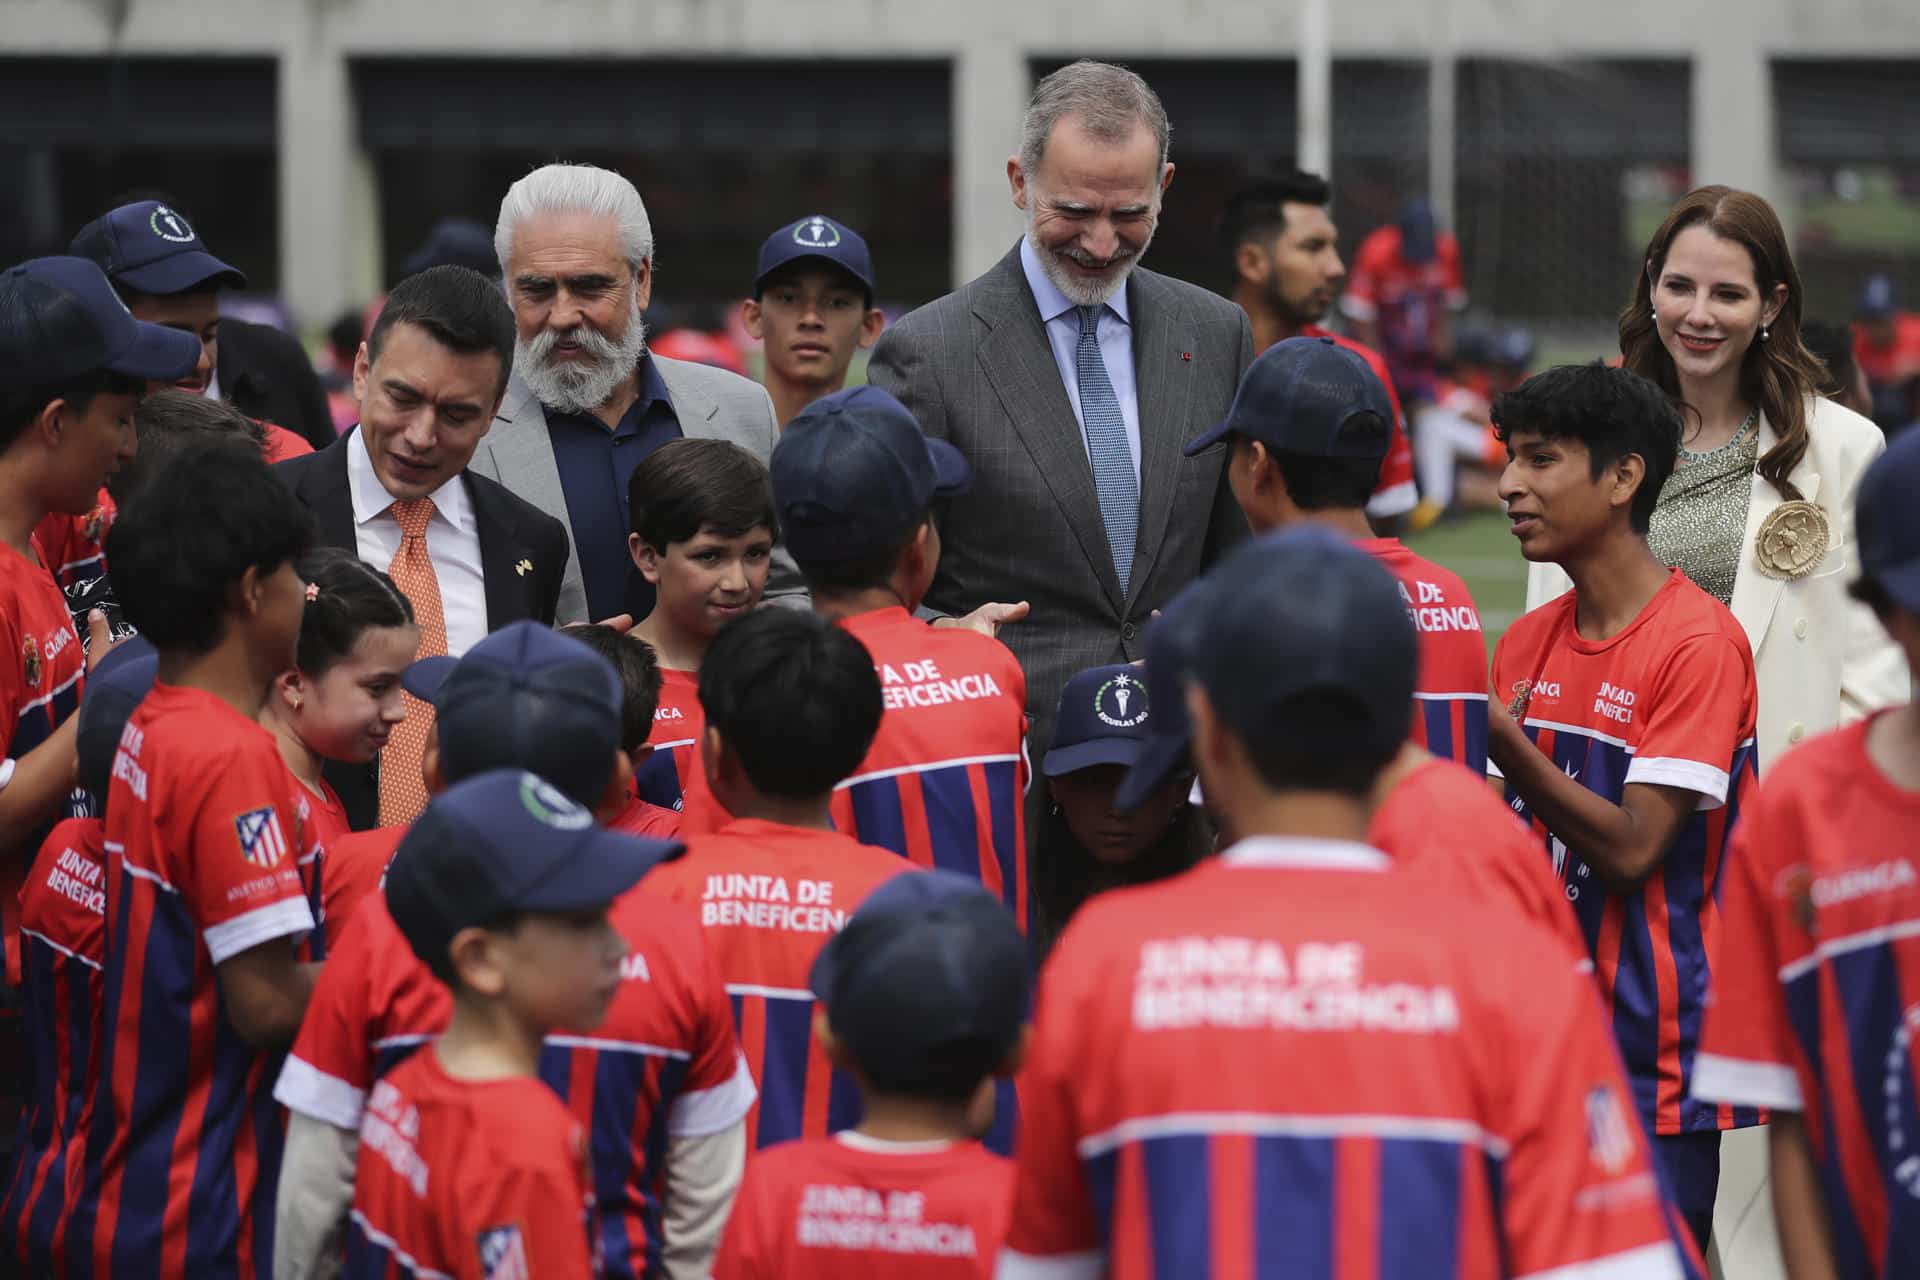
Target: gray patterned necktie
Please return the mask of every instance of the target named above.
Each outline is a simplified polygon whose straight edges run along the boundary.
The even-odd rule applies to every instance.
[[[1124,597],[1128,587],[1138,527],[1138,483],[1131,455],[1124,416],[1103,362],[1098,339],[1098,324],[1103,305],[1076,307],[1081,324],[1075,358],[1079,398],[1098,500],[1117,578]]]

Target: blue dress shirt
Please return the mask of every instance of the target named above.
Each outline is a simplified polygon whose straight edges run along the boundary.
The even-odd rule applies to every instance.
[[[1082,429],[1083,447],[1087,447],[1084,418],[1080,404],[1076,356],[1081,326],[1075,306],[1046,275],[1030,242],[1022,238],[1020,253],[1025,276],[1033,293],[1069,403]],[[1140,429],[1131,330],[1126,290],[1123,286],[1102,308],[1097,336],[1105,369],[1121,408],[1137,484],[1140,464]]]

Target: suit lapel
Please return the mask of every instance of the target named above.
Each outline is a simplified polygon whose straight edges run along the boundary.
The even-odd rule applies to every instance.
[[[533,617],[532,578],[519,568],[528,559],[528,551],[503,504],[496,501],[496,491],[477,477],[464,473],[461,478],[473,505],[481,554],[488,629],[492,631],[510,622]]]
[[[1017,247],[990,276],[991,288],[983,288],[974,311],[990,328],[977,349],[977,362],[1032,459],[1039,476],[1052,493],[1111,603],[1119,610],[1124,605],[1100,511],[1091,465],[1032,293],[1026,283]]]
[[[1753,488],[1730,608],[1746,632],[1757,656],[1786,585],[1786,580],[1760,571],[1754,552],[1761,525],[1784,501],[1778,490],[1756,471],[1753,478]],[[1816,502],[1821,476],[1813,469],[1810,451],[1788,476],[1805,501]],[[1758,424],[1757,454],[1762,457],[1777,443],[1778,437],[1762,414]]]
[[[713,423],[719,408],[717,401],[687,380],[680,377],[674,362],[658,356],[652,356],[653,365],[667,391],[669,401],[683,438],[730,438]]]
[[[1161,549],[1181,471],[1183,445],[1189,433],[1194,365],[1180,355],[1193,352],[1197,337],[1185,309],[1176,310],[1174,300],[1154,275],[1136,270],[1129,287],[1132,291],[1133,350],[1140,429],[1140,513],[1138,543],[1129,582],[1137,584],[1147,581]]]
[[[347,464],[347,451],[354,434],[350,432],[337,440],[315,463],[311,506],[319,520],[322,544],[351,550],[357,550],[357,534]],[[375,566],[383,570],[388,566]]]

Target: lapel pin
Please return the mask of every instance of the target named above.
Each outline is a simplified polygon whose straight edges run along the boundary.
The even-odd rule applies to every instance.
[[[1191,352],[1183,351],[1180,355],[1181,361],[1190,362],[1192,358]]]
[[[523,559],[516,564],[515,568],[518,575],[523,576],[532,570],[531,560]]]

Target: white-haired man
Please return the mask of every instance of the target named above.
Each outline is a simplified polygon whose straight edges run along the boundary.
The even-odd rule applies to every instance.
[[[1081,60],[1042,79],[1027,109],[1019,154],[1007,162],[1013,202],[1026,216],[1027,234],[995,267],[958,290],[910,314],[880,337],[867,376],[909,406],[928,435],[947,440],[969,458],[974,478],[970,494],[952,500],[941,526],[941,564],[926,602],[939,611],[961,615],[991,601],[1029,602],[1029,616],[1000,633],[1027,670],[1032,752],[1045,750],[1062,687],[1071,674],[1090,667],[1139,659],[1150,615],[1247,530],[1227,483],[1225,443],[1187,459],[1181,445],[1225,417],[1254,350],[1248,321],[1237,307],[1212,292],[1141,269],[1171,176],[1166,114],[1152,88],[1125,68]]]
[[[494,242],[517,329],[513,378],[489,435],[471,465],[564,523],[573,542],[559,601],[560,623],[648,614],[653,590],[634,568],[628,555],[628,483],[635,467],[657,447],[674,439],[700,437],[729,440],[767,462],[778,434],[771,405],[764,388],[731,372],[650,354],[643,317],[654,285],[652,232],[645,206],[632,184],[616,172],[588,165],[553,164],[537,169],[512,185],[502,202]],[[804,596],[804,587],[789,557],[776,549],[767,596]]]

